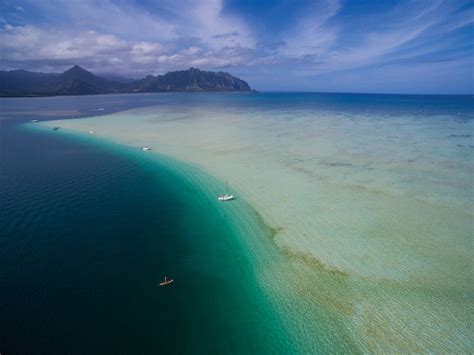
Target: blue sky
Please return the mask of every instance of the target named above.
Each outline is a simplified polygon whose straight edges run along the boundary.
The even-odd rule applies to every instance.
[[[0,0],[0,70],[20,69],[61,72],[76,63],[98,74],[119,74],[123,76],[136,77],[192,67],[208,70],[223,70],[245,79],[257,90],[420,93],[473,93],[474,5],[473,1],[441,0],[354,0],[350,1],[334,0],[129,0]]]

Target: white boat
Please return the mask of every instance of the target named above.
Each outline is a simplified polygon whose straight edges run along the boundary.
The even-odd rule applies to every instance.
[[[235,199],[233,198],[235,197],[231,194],[224,194],[226,195],[222,195],[218,197],[218,200],[221,201],[227,201]]]
[[[234,195],[228,193],[228,185],[226,180],[226,193],[223,195],[218,196],[218,200],[221,201],[229,201],[234,199]]]
[[[89,133],[90,134],[95,134],[95,131],[94,130],[90,130]]]
[[[160,282],[159,285],[161,286],[165,286],[170,284],[174,282],[174,280],[172,279],[168,279],[165,275],[164,280],[165,281]]]
[[[29,122],[34,123],[41,121],[38,119],[33,119]]]
[[[141,150],[145,151],[149,151],[152,149],[150,147],[146,146],[141,148],[143,149]]]

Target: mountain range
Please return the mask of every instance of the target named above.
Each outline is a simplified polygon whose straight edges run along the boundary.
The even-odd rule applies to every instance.
[[[0,97],[42,96],[83,95],[129,93],[179,92],[230,92],[234,91],[245,92],[252,91],[248,83],[225,72],[202,71],[196,68],[191,68],[187,70],[169,72],[163,75],[150,75],[142,79],[136,80],[117,77],[110,77],[106,78],[98,76],[74,64],[74,66],[62,73],[47,73],[33,72],[22,70],[0,71]]]

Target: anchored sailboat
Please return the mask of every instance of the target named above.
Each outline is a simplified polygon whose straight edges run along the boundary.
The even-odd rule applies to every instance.
[[[170,284],[174,282],[174,280],[172,279],[168,279],[165,275],[164,280],[165,281],[160,282],[159,285],[161,286],[165,286]]]
[[[228,184],[226,180],[226,193],[224,195],[220,195],[218,198],[219,201],[226,201],[233,200],[235,195],[229,194],[228,189]]]

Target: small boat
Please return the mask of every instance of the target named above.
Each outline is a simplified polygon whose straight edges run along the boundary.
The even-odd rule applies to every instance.
[[[56,131],[60,129],[60,127],[59,126],[55,126],[53,129],[53,131]]]
[[[159,285],[161,286],[165,286],[170,284],[174,282],[174,280],[172,279],[168,279],[165,275],[164,280],[165,281],[160,282]]]
[[[89,133],[90,134],[95,134],[95,131],[94,130],[90,130]]]
[[[34,123],[41,121],[38,119],[33,119],[29,122]]]
[[[141,150],[145,151],[149,151],[152,149],[150,147],[146,146],[141,148],[143,149]]]
[[[218,200],[221,201],[229,201],[234,199],[234,195],[228,193],[228,185],[226,180],[226,193],[223,195],[218,196]]]
[[[221,201],[229,201],[234,199],[234,196],[231,194],[224,194],[226,195],[222,195],[218,197],[218,200]]]
[[[103,111],[104,109],[105,108],[100,108],[95,111]]]

